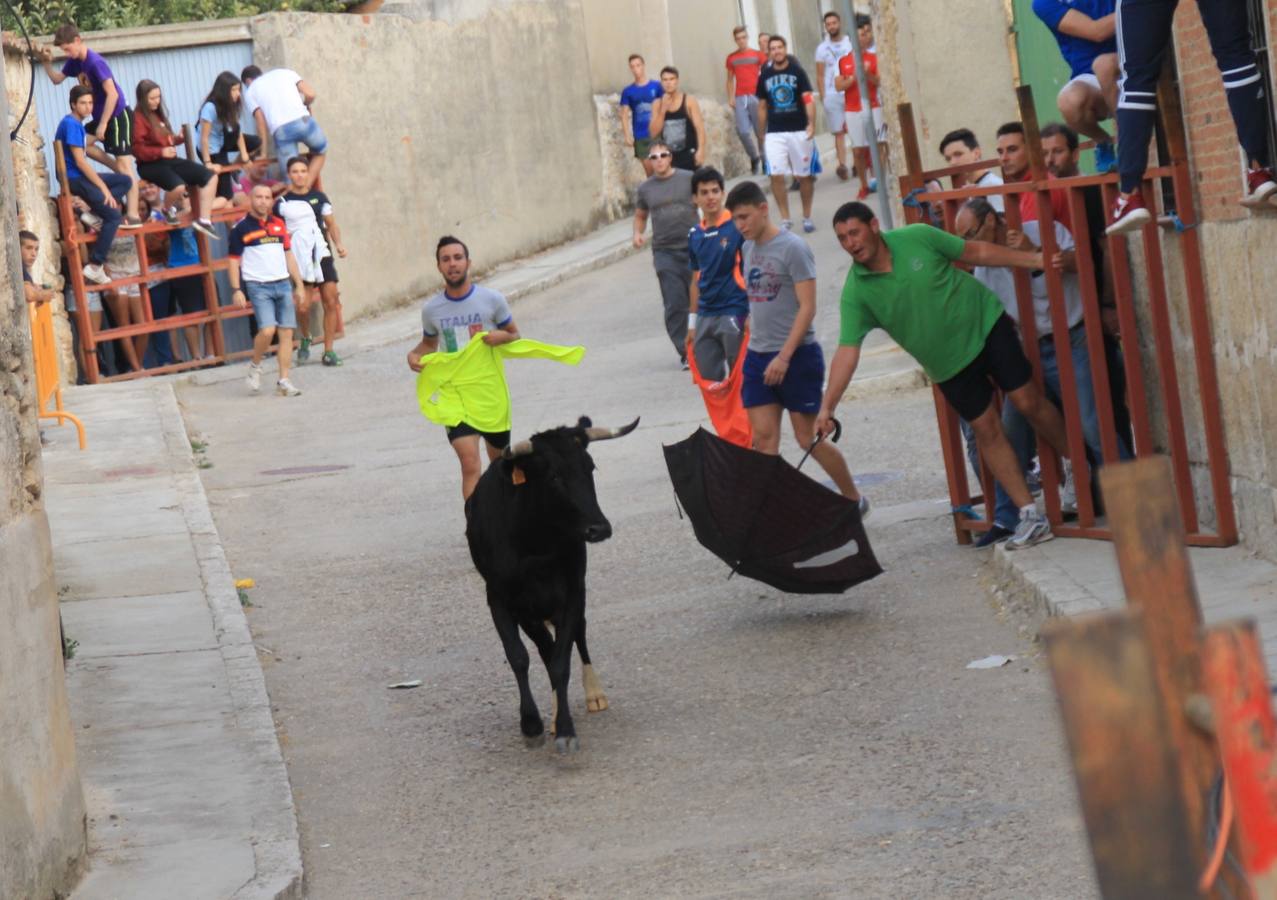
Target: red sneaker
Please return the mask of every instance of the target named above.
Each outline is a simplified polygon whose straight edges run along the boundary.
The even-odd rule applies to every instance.
[[[863,201],[871,194],[866,184],[862,183],[856,198],[859,201]]]
[[[1141,191],[1137,190],[1128,196],[1119,194],[1111,210],[1110,224],[1106,230],[1106,235],[1114,235],[1130,231],[1140,227],[1151,221],[1152,217],[1145,205]]]
[[[1243,206],[1250,208],[1260,207],[1270,202],[1277,202],[1277,182],[1272,171],[1268,168],[1260,168],[1249,171],[1247,181],[1247,193],[1240,201]]]

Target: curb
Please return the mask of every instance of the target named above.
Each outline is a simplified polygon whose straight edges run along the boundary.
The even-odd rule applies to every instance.
[[[176,395],[170,382],[157,391],[166,447],[171,459],[181,462],[184,471],[174,473],[174,481],[181,495],[182,512],[190,534],[227,677],[235,715],[235,725],[245,738],[246,751],[256,764],[247,773],[254,779],[253,792],[259,806],[253,813],[253,833],[248,836],[253,844],[255,876],[231,895],[235,900],[301,900],[304,896],[304,878],[296,813],[289,779],[279,745],[264,678],[249,629],[195,463]]]
[[[994,548],[991,563],[994,580],[991,590],[997,595],[1047,618],[1074,616],[1110,608],[1074,579],[1065,568],[1047,558],[1043,553],[1032,548],[1009,552],[1002,543]]]

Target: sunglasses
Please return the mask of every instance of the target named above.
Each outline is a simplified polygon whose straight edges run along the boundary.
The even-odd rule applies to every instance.
[[[657,152],[650,154],[647,158],[650,160],[655,160],[672,157],[670,152]]]

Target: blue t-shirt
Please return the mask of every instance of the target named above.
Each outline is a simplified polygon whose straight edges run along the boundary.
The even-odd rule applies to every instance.
[[[630,84],[620,94],[620,104],[630,107],[632,114],[632,126],[634,138],[638,140],[650,139],[649,127],[652,114],[653,103],[663,95],[663,88],[657,80],[651,80],[645,85]]]
[[[63,151],[68,179],[72,181],[80,179],[83,175],[76,163],[71,150],[72,146],[84,149],[86,145],[86,131],[84,126],[75,116],[68,114],[60,121],[55,134],[55,141],[61,141],[63,145]]]
[[[208,121],[211,125],[209,137],[209,154],[219,153],[224,145],[225,128],[218,115],[215,106],[212,101],[206,101],[200,109],[198,118],[201,122]]]
[[[1061,33],[1057,27],[1068,11],[1075,10],[1093,20],[1099,20],[1115,12],[1117,0],[1033,0],[1033,11],[1052,32],[1056,39],[1063,57],[1070,67],[1073,79],[1084,74],[1093,74],[1093,62],[1097,56],[1117,52],[1115,36],[1098,43]]]
[[[200,259],[193,228],[188,227],[175,230],[170,234],[170,245],[167,265],[170,269],[199,263]]]
[[[698,316],[749,315],[749,300],[741,267],[741,250],[744,240],[728,212],[724,211],[718,223],[701,222],[689,229],[689,267],[698,274]]]

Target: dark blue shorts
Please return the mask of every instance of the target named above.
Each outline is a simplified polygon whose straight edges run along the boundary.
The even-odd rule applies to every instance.
[[[823,355],[820,345],[816,342],[801,345],[791,358],[784,380],[778,386],[765,385],[763,378],[767,366],[778,353],[748,350],[744,364],[741,394],[743,406],[747,408],[772,404],[778,404],[788,411],[815,414],[819,412],[823,393],[825,370]]]

